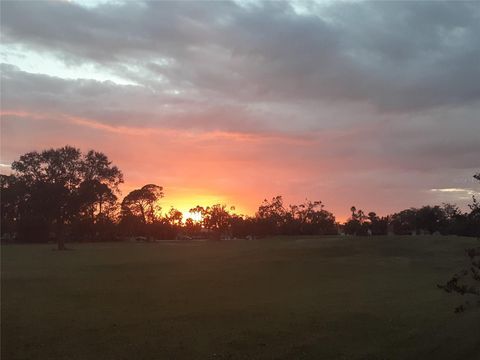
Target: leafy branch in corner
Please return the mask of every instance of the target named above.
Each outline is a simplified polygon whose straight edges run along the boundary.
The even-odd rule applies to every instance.
[[[444,285],[440,284],[436,285],[441,289],[442,289],[448,293],[454,293],[471,298],[473,297],[474,301],[472,302],[468,300],[455,308],[455,312],[459,313],[463,312],[473,305],[480,306],[480,247],[470,248],[465,250],[470,261],[470,265],[468,269],[464,269],[457,273]]]

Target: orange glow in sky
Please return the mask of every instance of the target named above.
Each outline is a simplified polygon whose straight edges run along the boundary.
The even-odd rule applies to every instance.
[[[254,215],[263,200],[282,195],[285,206],[318,200],[342,222],[349,216],[351,206],[383,216],[410,207],[455,202],[465,211],[479,185],[471,179],[478,170],[480,122],[478,118],[480,98],[478,79],[478,6],[472,2],[422,2],[420,16],[415,2],[354,2],[327,1],[316,1],[305,7],[298,2],[238,1],[227,2],[111,1],[76,1],[10,1],[2,1],[1,102],[1,172],[8,173],[10,164],[27,152],[72,145],[84,152],[92,149],[104,153],[125,175],[120,198],[149,183],[164,187],[162,214],[174,207],[187,216],[191,207],[219,204],[235,207],[237,214]],[[453,13],[457,20],[436,15]]]
[[[134,189],[150,183],[162,186],[165,194],[160,203],[164,215],[172,207],[181,211],[187,219],[189,210],[197,205],[208,206],[219,204],[234,206],[237,214],[254,215],[262,201],[278,195],[283,195],[285,205],[302,202],[306,199],[323,201],[326,210],[333,212],[338,221],[344,221],[349,215],[351,206],[381,214],[388,214],[395,210],[432,203],[432,196],[446,196],[439,201],[448,201],[459,193],[430,192],[433,183],[427,182],[424,189],[416,189],[412,178],[392,169],[382,170],[386,164],[381,158],[370,157],[367,162],[358,160],[355,153],[343,150],[358,137],[368,139],[370,128],[352,129],[347,132],[326,131],[304,135],[287,135],[269,132],[248,135],[232,132],[155,129],[151,131],[139,128],[129,129],[112,126],[98,126],[94,119],[67,116],[62,114],[20,111],[2,113],[2,132],[13,134],[8,140],[8,148],[3,149],[2,164],[9,164],[25,152],[63,146],[69,144],[79,147],[83,152],[92,149],[103,152],[124,172],[125,182],[122,186],[120,199]],[[1,172],[8,172],[8,167],[2,165]],[[471,177],[469,170],[464,179]],[[412,194],[418,195],[412,200]]]
[[[195,221],[201,220],[201,215],[190,211],[190,210],[198,205],[204,207],[211,206],[217,204],[223,204],[230,205],[227,201],[226,197],[222,196],[208,195],[201,195],[201,193],[195,194],[191,194],[187,191],[181,191],[177,193],[173,189],[173,193],[160,200],[159,204],[162,206],[162,212],[166,213],[172,206],[183,213],[184,220],[190,218]],[[242,213],[238,209],[235,213]],[[244,214],[249,214],[249,211],[243,213]]]

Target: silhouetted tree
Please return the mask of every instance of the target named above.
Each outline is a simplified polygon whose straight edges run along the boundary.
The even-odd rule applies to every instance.
[[[89,226],[92,230],[96,227],[105,225],[105,223],[112,221],[117,209],[117,196],[120,192],[118,187],[123,181],[123,175],[121,171],[111,163],[106,155],[100,152],[90,150],[84,157],[82,163],[83,181],[78,189],[78,193],[80,201],[81,211],[84,216],[80,219],[84,222],[88,218]]]
[[[147,184],[140,189],[132,190],[123,200],[121,206],[122,214],[122,218],[132,217],[139,218],[143,224],[150,224],[159,218],[161,208],[158,202],[164,195],[162,187],[154,184]]]
[[[456,274],[445,284],[439,284],[438,287],[449,293],[455,293],[467,297],[467,300],[462,304],[455,308],[455,312],[464,312],[469,306],[473,306],[475,305],[480,306],[480,247],[474,248],[466,249],[466,255],[468,256],[470,264],[468,268],[462,270]]]
[[[266,198],[259,207],[256,214],[257,222],[257,231],[260,232],[260,235],[273,235],[282,233],[283,228],[286,222],[287,212],[283,204],[283,200],[282,196],[276,196],[269,202]]]
[[[64,225],[69,221],[76,210],[77,200],[72,194],[82,181],[81,172],[81,155],[80,150],[69,146],[62,147],[64,148],[46,150],[39,153],[35,151],[21,156],[19,160],[12,163],[12,168],[20,180],[25,183],[29,194],[29,202],[35,215],[41,215],[48,228],[51,225],[55,225],[56,236],[59,250],[65,249],[64,242]]]
[[[468,228],[469,226],[468,232],[472,235],[478,237],[476,238],[480,238],[480,203],[474,195],[472,195],[472,204],[468,205],[471,211],[468,215]],[[480,172],[476,174],[473,177],[480,182]]]
[[[230,221],[231,214],[229,212],[226,205],[217,204],[210,206],[203,208],[201,213],[203,226],[207,229],[211,231],[216,238],[220,238],[222,235],[225,236],[229,235]],[[234,211],[234,206],[229,209]]]
[[[80,203],[80,209],[78,214],[78,218],[76,223],[77,227],[75,232],[77,236],[84,234],[89,234],[90,238],[93,239],[96,233],[100,233],[100,230],[105,227],[105,225],[113,221],[117,208],[117,197],[107,184],[102,183],[97,180],[86,180],[80,184],[78,191],[78,195]]]
[[[475,305],[480,306],[480,247],[470,248],[465,250],[470,262],[468,267],[456,274],[445,284],[439,284],[438,287],[449,293],[454,293],[466,296],[472,300],[468,299],[462,304],[455,308],[455,312],[463,312],[470,306]],[[473,226],[472,234],[478,236],[479,236],[480,226],[480,205],[473,195],[473,203],[469,206],[472,211],[468,215],[469,226]],[[473,175],[476,180],[480,181],[480,173]],[[448,212],[454,216],[458,214],[457,210]]]
[[[362,225],[366,218],[363,211],[358,209],[353,205],[350,209],[351,213],[351,217],[347,221],[344,226],[345,233],[351,235],[366,235],[368,229]]]
[[[443,203],[442,208],[444,220],[444,224],[442,230],[442,234],[447,234],[468,235],[468,214],[462,212],[457,205],[447,203]]]
[[[251,235],[309,235],[338,234],[338,225],[333,214],[325,210],[321,201],[306,201],[302,203],[284,206],[282,195],[263,201],[253,218],[235,214],[224,205],[217,204],[209,207],[197,206],[189,211],[202,215],[199,223],[188,218],[184,225],[182,213],[172,208],[162,219],[160,212],[159,200],[164,196],[162,187],[153,184],[149,184],[130,192],[122,201],[119,214],[118,200],[119,186],[123,181],[123,173],[111,163],[105,154],[91,150],[84,154],[74,147],[66,146],[39,152],[33,151],[25,154],[12,164],[12,175],[0,175],[0,189],[3,197],[0,203],[1,232],[2,238],[19,239],[25,241],[44,241],[55,235],[59,249],[64,249],[64,234],[69,233],[79,239],[87,236],[91,239],[107,239],[118,230],[123,234],[138,235],[154,235],[160,238],[170,238],[179,232],[193,234],[202,232],[205,228],[216,237],[226,236],[243,237]],[[380,217],[374,212],[366,213],[352,205],[351,216],[343,226],[347,234],[362,235],[381,235],[387,233],[387,228],[392,227],[396,234],[431,233],[454,234],[480,237],[480,204],[474,195],[468,212],[462,212],[457,206],[450,204],[407,209],[386,217]],[[473,177],[480,181],[480,172]],[[120,214],[120,226],[116,225]]]
[[[368,226],[371,235],[386,235],[388,230],[388,217],[380,217],[374,212],[369,212],[368,215]]]
[[[173,226],[181,227],[183,218],[183,213],[180,211],[172,207],[166,215],[165,218],[168,222],[170,224]]]
[[[380,217],[374,212],[369,212],[366,216],[363,210],[358,210],[353,205],[351,208],[352,215],[347,221],[344,226],[345,233],[351,235],[386,235],[388,231],[389,217]]]
[[[195,236],[199,236],[201,229],[202,228],[201,221],[195,221],[191,218],[187,218],[185,221],[184,228],[187,235],[192,237]]]
[[[12,163],[13,176],[16,184],[23,184],[17,187],[17,208],[19,212],[16,219],[18,232],[21,237],[28,238],[32,235],[28,230],[31,224],[36,224],[38,228],[43,230],[36,235],[41,236],[55,231],[59,250],[65,249],[64,240],[66,225],[70,225],[75,217],[79,215],[81,208],[102,201],[104,194],[109,192],[105,187],[112,186],[116,188],[123,180],[123,175],[108,159],[104,154],[92,150],[83,156],[79,149],[69,146],[65,146],[61,148],[45,150],[41,152],[32,151],[23,155],[16,161]],[[101,197],[97,191],[97,196],[86,196],[86,192],[81,191],[82,184],[93,181],[97,184],[97,189],[104,189]],[[23,193],[18,193],[21,186]],[[84,185],[83,188],[89,187]]]
[[[255,232],[255,219],[251,217],[244,216],[236,214],[231,214],[230,219],[230,230],[233,237],[238,238],[245,238],[249,237],[250,238],[254,236]]]
[[[416,222],[417,222],[416,217],[416,209],[407,209],[391,215],[391,225],[392,223],[394,233],[398,235],[411,235],[415,231],[417,227]]]
[[[304,203],[297,205],[289,205],[290,211],[286,216],[286,221],[287,232],[291,234],[310,235],[317,235],[336,234],[337,230],[334,215],[324,209],[324,206],[321,201],[311,201],[307,199]]]
[[[442,232],[445,227],[446,223],[445,215],[442,208],[438,206],[424,206],[418,209],[416,214],[417,220],[416,224],[418,230],[423,230],[430,234],[437,232]]]
[[[27,201],[28,197],[25,185],[19,178],[13,175],[6,175],[0,174],[0,195],[1,193],[0,210],[1,223],[0,230],[2,239],[8,239],[13,240],[16,236],[18,232],[18,223],[21,219],[25,210],[25,202]]]
[[[115,166],[111,162],[105,154],[92,150],[90,150],[84,157],[82,161],[81,167],[83,174],[84,181],[95,181],[106,185],[113,191],[118,192],[118,186],[124,181],[122,172]]]

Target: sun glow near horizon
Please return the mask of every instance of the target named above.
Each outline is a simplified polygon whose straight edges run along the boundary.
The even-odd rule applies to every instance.
[[[183,222],[190,218],[195,222],[198,222],[202,220],[202,215],[197,212],[190,211],[197,206],[205,207],[204,208],[218,204],[225,205],[229,211],[238,214],[251,215],[256,211],[240,206],[238,206],[234,199],[229,198],[229,197],[216,194],[207,194],[205,190],[201,196],[197,192],[193,193],[187,190],[181,190],[173,188],[170,192],[167,187],[165,190],[165,197],[160,200],[158,204],[162,207],[161,214],[164,216],[172,207],[180,211],[183,215]],[[231,210],[232,205],[236,210]]]
[[[184,217],[183,221],[185,222],[187,219],[191,219],[194,222],[201,222],[203,218],[203,216],[198,212],[193,212],[189,211],[185,213],[184,212]]]

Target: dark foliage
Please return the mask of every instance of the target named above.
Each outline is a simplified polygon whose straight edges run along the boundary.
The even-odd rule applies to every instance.
[[[83,156],[80,150],[70,146],[55,149],[51,149],[40,152],[33,151],[21,156],[18,160],[12,163],[13,174],[8,176],[2,175],[1,180],[2,199],[1,203],[2,221],[2,238],[13,239],[24,242],[56,240],[60,250],[65,248],[64,241],[66,237],[72,238],[72,229],[80,231],[79,235],[86,231],[92,239],[99,232],[105,233],[105,227],[116,206],[117,196],[113,193],[118,191],[118,185],[123,182],[123,176],[119,169],[111,164],[106,155],[91,150]]]
[[[448,293],[455,293],[469,298],[463,303],[455,308],[455,312],[459,313],[464,311],[473,306],[480,306],[480,247],[472,248],[466,249],[466,254],[469,259],[470,264],[469,264],[468,268],[464,269],[457,273],[445,284],[436,285],[441,289],[442,289]]]
[[[163,214],[159,202],[164,196],[163,187],[153,184],[148,184],[127,194],[119,204],[119,186],[123,181],[123,174],[104,154],[92,150],[84,154],[74,147],[67,146],[38,152],[34,151],[23,155],[12,164],[13,174],[0,176],[1,198],[1,229],[2,241],[37,242],[56,241],[60,249],[64,248],[64,241],[102,241],[128,239],[184,239],[205,238],[218,239],[241,238],[258,238],[275,235],[335,235],[339,233],[358,236],[396,234],[401,235],[424,234],[454,234],[468,236],[480,236],[480,205],[475,196],[467,214],[454,205],[428,206],[407,209],[382,218],[374,212],[367,213],[355,207],[351,208],[351,217],[342,225],[337,223],[334,215],[325,209],[323,202],[306,200],[302,204],[285,205],[281,195],[262,201],[254,217],[235,214],[234,208],[219,204],[206,207],[198,206],[189,210],[201,220],[183,219],[184,214],[173,208]],[[480,174],[475,174],[475,179],[480,179]]]
[[[470,307],[475,305],[480,306],[480,247],[466,249],[466,254],[470,262],[469,266],[453,276],[446,284],[436,285],[448,293],[454,293],[471,298],[471,300],[467,300],[462,304],[455,308],[455,312],[459,313],[463,312]],[[455,222],[460,218],[464,227],[459,227],[468,234],[480,237],[480,205],[474,195],[470,206],[471,212],[463,219],[459,216],[459,212],[455,210],[448,212]],[[480,173],[473,175],[476,180],[480,181]]]

